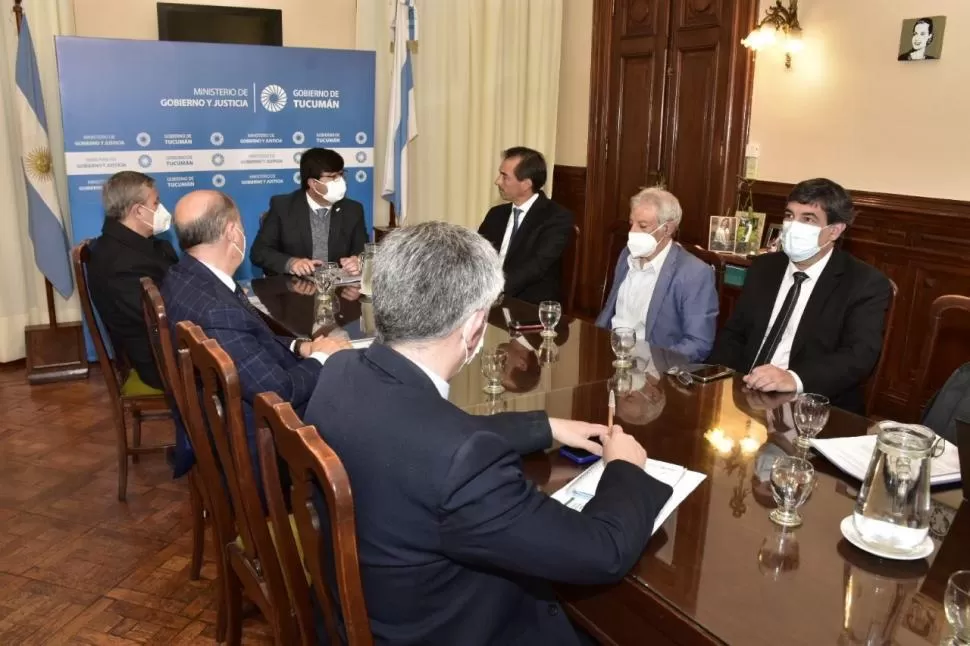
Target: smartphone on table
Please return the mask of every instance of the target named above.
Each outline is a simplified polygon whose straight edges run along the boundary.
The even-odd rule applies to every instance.
[[[560,448],[560,454],[572,461],[578,464],[584,465],[594,462],[601,457],[583,449],[576,448],[574,447],[564,446]]]

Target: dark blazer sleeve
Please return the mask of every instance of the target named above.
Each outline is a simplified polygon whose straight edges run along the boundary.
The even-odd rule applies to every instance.
[[[853,389],[864,382],[876,365],[881,351],[885,316],[891,297],[891,288],[888,281],[881,273],[871,271],[868,278],[860,288],[854,301],[847,309],[842,327],[838,346],[833,352],[814,355],[799,361],[797,369],[793,369],[802,381],[805,392],[817,393],[833,398]]]
[[[493,433],[485,431],[475,433],[461,445],[451,459],[451,467],[442,485],[440,507],[440,533],[443,553],[458,561],[483,567],[496,568],[553,581],[577,584],[602,584],[616,582],[627,573],[640,557],[652,531],[656,516],[671,493],[670,487],[657,481],[635,466],[618,460],[606,466],[595,496],[580,513],[570,509],[537,490],[522,474],[520,459],[507,443]]]
[[[500,221],[502,220],[501,211],[504,206],[500,205],[492,208],[488,211],[479,228],[478,233],[487,239],[493,246],[497,252],[500,248],[505,229],[502,227],[499,233]]]
[[[262,222],[251,249],[250,254],[251,262],[268,274],[287,274],[287,264],[291,257],[281,251],[282,245],[282,219],[290,201],[284,198],[287,196],[276,196],[271,198],[269,210]]]
[[[481,421],[483,425],[493,432],[501,436],[519,455],[524,455],[549,448],[552,444],[552,433],[548,415],[540,410],[530,412],[511,412],[482,417]]]
[[[525,287],[542,279],[550,269],[561,257],[573,232],[574,217],[571,212],[556,205],[553,209],[547,208],[547,220],[543,225],[538,245],[527,261],[508,268],[505,289],[506,294],[516,294],[522,291]],[[555,204],[549,201],[550,206]]]

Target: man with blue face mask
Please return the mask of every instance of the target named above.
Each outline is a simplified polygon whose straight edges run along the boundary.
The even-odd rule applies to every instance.
[[[834,246],[854,219],[852,200],[842,187],[827,179],[813,179],[798,183],[789,195],[781,237],[782,252],[766,254],[755,259],[747,273],[742,293],[728,322],[720,332],[709,362],[727,365],[745,375],[744,384],[751,389],[764,392],[810,392],[827,396],[833,405],[864,414],[863,385],[875,367],[881,351],[885,315],[892,295],[889,281],[881,272]]]
[[[252,246],[250,261],[268,275],[285,274],[307,277],[312,276],[315,268],[327,262],[339,263],[350,274],[359,274],[359,256],[363,251],[367,236],[363,207],[361,203],[346,197],[347,187],[344,169],[344,160],[338,152],[329,149],[312,148],[302,153],[300,160],[301,188],[291,193],[273,196]]]
[[[132,368],[122,387],[122,394],[133,396],[161,393],[162,384],[154,359],[143,316],[141,278],[148,276],[158,283],[178,258],[170,242],[161,235],[170,228],[171,216],[161,201],[153,178],[140,172],[122,171],[107,179],[101,191],[105,217],[101,236],[91,244],[88,278],[92,301],[116,349],[126,357]]]
[[[638,341],[676,352],[690,361],[700,361],[707,357],[714,343],[717,317],[719,308],[714,273],[708,265],[682,248],[673,238],[682,216],[681,205],[673,194],[658,188],[646,188],[631,199],[630,228],[627,246],[621,253],[616,267],[613,284],[605,307],[595,324],[606,329],[625,327],[634,329]]]

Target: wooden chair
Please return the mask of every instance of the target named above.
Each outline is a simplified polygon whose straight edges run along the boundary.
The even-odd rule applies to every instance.
[[[241,644],[243,594],[259,608],[270,624],[277,644],[295,644],[299,638],[283,574],[263,508],[248,447],[238,375],[233,362],[215,340],[206,338],[200,327],[181,321],[176,328],[179,347],[188,350],[188,365],[183,365],[182,373],[185,397],[193,431],[191,437],[200,467],[209,462],[203,473],[206,489],[213,507],[216,530],[225,558],[223,575],[226,610],[226,642],[232,646]],[[199,460],[199,454],[209,452],[205,458]]]
[[[970,297],[958,295],[944,295],[935,299],[931,306],[929,317],[930,323],[920,363],[915,380],[913,384],[907,404],[907,418],[911,421],[919,421],[926,401],[926,395],[925,391],[940,331],[942,319],[945,313],[952,310],[960,310],[970,313]]]
[[[867,416],[872,414],[874,402],[879,393],[883,376],[885,358],[887,354],[887,346],[893,327],[895,307],[898,291],[898,286],[892,279],[888,279],[891,287],[890,301],[885,316],[881,351],[875,368],[864,388],[865,406],[865,412]]]
[[[115,424],[118,455],[118,500],[124,502],[126,498],[128,463],[129,455],[135,463],[142,454],[163,453],[175,444],[141,446],[141,425],[143,421],[172,419],[171,405],[164,395],[127,396],[122,394],[121,387],[131,370],[119,347],[114,347],[114,360],[109,353],[109,345],[92,302],[87,282],[87,268],[90,258],[90,246],[92,241],[88,238],[72,249],[72,260],[85,323],[92,339],[108,392]],[[132,428],[132,437],[129,445],[127,422],[130,417]]]
[[[331,644],[341,643],[334,618],[335,605],[328,584],[327,573],[333,571],[339,598],[339,609],[349,646],[369,646],[373,644],[360,575],[352,493],[349,479],[339,458],[323,440],[314,426],[304,425],[288,403],[284,402],[274,393],[263,393],[257,396],[254,406],[261,465],[271,520],[285,575],[305,646],[315,645],[314,620],[309,601],[310,597],[304,569],[308,572],[323,613]],[[292,485],[291,500],[304,559],[301,563],[284,500],[278,468],[278,456],[282,458],[288,469]],[[314,484],[319,482],[326,500],[332,549],[322,549],[320,530],[324,525],[318,517],[313,501]],[[324,551],[333,559],[332,563],[323,563]]]
[[[581,231],[578,225],[573,226],[573,235],[563,254],[561,283],[563,287],[564,302],[562,304],[564,313],[571,315],[575,306],[576,293],[580,277]]]
[[[155,362],[162,380],[165,393],[175,405],[176,409],[184,420],[186,411],[181,377],[179,373],[164,303],[157,287],[151,277],[143,277],[141,281],[143,314]],[[201,492],[202,484],[197,470],[194,466],[188,475],[193,534],[190,578],[196,581],[200,578],[204,546],[205,512],[203,496]]]

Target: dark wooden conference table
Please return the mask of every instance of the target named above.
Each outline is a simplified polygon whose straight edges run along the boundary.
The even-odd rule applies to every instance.
[[[662,372],[671,357],[648,347],[638,352],[652,364],[617,403],[617,422],[640,440],[652,458],[680,464],[706,475],[706,479],[678,508],[652,538],[639,562],[619,584],[597,587],[559,585],[558,591],[572,617],[605,644],[735,644],[745,646],[856,644],[938,645],[950,634],[941,603],[947,579],[954,570],[970,568],[970,504],[957,513],[963,496],[959,488],[934,491],[931,533],[937,548],[929,558],[913,562],[884,560],[857,549],[840,536],[839,522],[852,511],[858,483],[815,454],[808,455],[817,470],[817,488],[801,510],[803,526],[784,532],[767,518],[772,504],[766,473],[775,456],[792,451],[789,407],[774,399],[747,392],[736,378],[686,387]],[[510,338],[499,308],[491,314],[485,348],[501,345],[510,351],[505,393],[497,397],[483,393],[484,382],[477,359],[452,381],[450,400],[474,414],[502,411],[545,410],[552,416],[606,423],[608,390],[616,384],[608,333],[585,321],[563,317],[554,345],[543,346],[539,336]],[[314,296],[290,278],[255,279],[251,285],[275,327],[295,335],[310,335],[314,330]],[[525,474],[542,489],[552,494],[582,470],[553,451],[525,457]],[[821,437],[861,435],[869,431],[869,420],[835,409]],[[344,327],[359,325],[370,303],[345,287],[335,321]],[[503,303],[517,320],[536,320],[536,307],[514,301]]]

